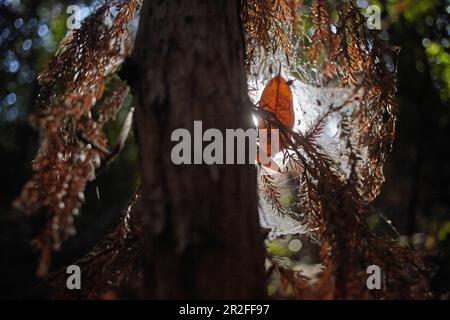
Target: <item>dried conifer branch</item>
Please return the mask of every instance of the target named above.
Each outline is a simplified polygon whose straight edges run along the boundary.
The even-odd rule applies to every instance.
[[[109,1],[102,5],[82,22],[81,27],[68,34],[61,44],[60,49],[45,71],[40,74],[39,79],[38,112],[30,119],[40,130],[40,145],[38,153],[33,162],[34,175],[24,187],[20,196],[14,202],[14,207],[30,215],[42,209],[48,212],[50,217],[46,227],[34,240],[33,244],[41,253],[37,274],[41,276],[45,275],[50,265],[52,252],[59,249],[62,241],[75,234],[73,219],[79,212],[84,199],[84,190],[89,181],[95,179],[95,171],[100,165],[102,159],[109,153],[103,127],[108,121],[114,119],[128,94],[128,86],[119,80],[112,79],[110,83],[111,88],[104,95],[106,84],[110,74],[115,70],[125,57],[130,47],[128,24],[133,18],[141,4],[140,0]],[[114,10],[112,22],[106,22],[106,17]]]
[[[292,153],[291,160],[300,162],[302,168],[299,195],[300,209],[302,213],[300,222],[312,228],[318,228],[321,244],[321,254],[322,262],[326,268],[321,274],[318,282],[314,286],[316,294],[322,293],[322,298],[374,298],[369,291],[365,290],[365,284],[366,276],[365,269],[367,265],[375,263],[384,270],[389,269],[389,281],[386,285],[393,296],[385,293],[384,297],[394,297],[398,296],[413,298],[423,297],[427,295],[427,288],[422,269],[416,267],[420,265],[409,248],[401,248],[397,243],[377,238],[371,233],[364,218],[370,213],[370,208],[366,206],[366,202],[358,190],[358,178],[356,172],[358,158],[349,140],[349,146],[351,157],[351,172],[348,178],[343,178],[334,168],[333,161],[324,153],[312,134],[320,125],[314,126],[308,137],[284,126],[274,114],[260,109],[255,109],[257,113],[272,125],[280,130],[281,137],[289,141],[289,149]],[[341,111],[342,106],[335,107],[330,106],[329,113]],[[410,282],[414,280],[415,285],[411,287]],[[343,104],[350,103],[350,99]],[[322,121],[320,116],[318,124]],[[404,270],[409,270],[407,275]],[[344,138],[349,139],[349,135]]]
[[[142,280],[143,274],[142,247],[140,239],[142,232],[141,225],[138,217],[135,213],[136,205],[140,197],[140,191],[138,191],[122,214],[118,225],[84,257],[74,263],[83,268],[83,290],[66,290],[66,282],[67,276],[65,268],[49,275],[35,288],[35,293],[41,297],[63,299],[116,299],[122,297],[129,297],[129,291],[134,290],[138,290],[139,284]]]
[[[315,60],[319,59],[320,52],[325,51],[322,49],[328,49],[329,43],[333,40],[331,28],[331,22],[330,15],[328,7],[326,0],[314,0],[311,7],[311,15],[313,27],[314,29],[313,34],[310,40],[311,46],[309,52],[311,59]]]
[[[288,35],[289,30],[295,30],[297,13],[298,8],[302,2],[298,0],[247,0],[241,2],[241,16],[243,29],[246,39],[247,62],[251,61],[256,47],[261,47],[268,51],[274,52],[281,47],[287,55],[291,51],[291,46]],[[284,22],[290,21],[290,25]]]
[[[309,288],[311,279],[305,276],[302,272],[298,270],[294,270],[281,259],[277,257],[271,256],[269,254],[268,260],[270,261],[271,265],[268,271],[269,275],[275,272],[279,274],[281,285],[283,291],[292,290],[296,298],[301,298],[305,290]]]
[[[270,175],[259,174],[260,180],[260,184],[258,187],[262,192],[263,195],[266,200],[272,207],[275,211],[282,215],[286,214],[285,213],[285,209],[281,201],[281,196],[276,183]]]

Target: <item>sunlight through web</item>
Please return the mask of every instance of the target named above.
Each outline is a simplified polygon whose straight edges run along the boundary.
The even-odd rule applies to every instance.
[[[368,173],[362,171],[371,164],[367,154],[367,147],[360,143],[362,139],[358,125],[363,125],[354,119],[360,109],[366,107],[362,101],[363,95],[363,89],[352,87],[339,87],[332,85],[320,85],[318,73],[313,68],[297,64],[295,67],[289,65],[284,54],[269,55],[263,52],[251,67],[248,81],[250,98],[253,103],[257,104],[264,88],[268,81],[279,73],[287,80],[293,80],[291,87],[294,101],[295,123],[293,130],[305,135],[321,121],[324,129],[315,138],[317,143],[326,155],[332,160],[333,170],[342,180],[347,180],[351,172],[351,150],[358,158],[355,170],[358,176],[360,188],[360,194],[368,203],[378,194],[379,190],[369,193],[364,189],[363,176]],[[292,164],[284,160],[282,151],[273,157],[281,169],[282,173],[263,167],[259,167],[258,174],[268,174],[275,183],[281,196],[281,201],[287,212],[295,212],[296,217],[303,216],[297,205],[298,192],[301,176],[296,170],[291,170]],[[308,228],[302,224],[301,219],[292,218],[290,214],[281,214],[264,196],[260,196],[259,213],[261,226],[270,229],[269,238],[275,238],[283,235],[309,232]],[[354,130],[344,132],[343,125],[355,126]],[[338,110],[332,111],[338,106]]]

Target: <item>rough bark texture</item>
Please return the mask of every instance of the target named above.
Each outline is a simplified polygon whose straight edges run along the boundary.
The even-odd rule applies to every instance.
[[[171,134],[175,128],[187,128],[193,135],[193,121],[203,120],[203,130],[216,127],[224,133],[226,128],[250,128],[251,118],[243,62],[243,45],[241,28],[239,20],[239,1],[223,0],[168,0],[164,1],[145,1],[133,61],[138,63],[140,76],[135,86],[137,97],[137,110],[136,119],[139,145],[143,195],[137,209],[144,222],[145,274],[145,297],[161,299],[168,298],[259,298],[265,296],[263,239],[260,233],[257,215],[256,186],[256,171],[253,165],[174,165],[171,160],[171,149],[177,142],[171,142]]]

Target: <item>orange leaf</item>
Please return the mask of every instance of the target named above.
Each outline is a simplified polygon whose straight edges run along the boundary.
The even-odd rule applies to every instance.
[[[295,121],[295,116],[293,106],[293,98],[291,89],[289,85],[281,75],[278,75],[271,79],[263,91],[258,106],[267,111],[272,112],[283,125],[289,128],[293,128]],[[267,129],[270,137],[270,133],[271,125],[262,119],[259,119],[258,127],[261,129]],[[260,144],[260,148],[264,150],[268,156],[271,156],[271,148],[270,141],[265,144]],[[286,147],[286,143],[280,135],[280,151]],[[258,149],[257,162],[260,163],[259,151]]]
[[[259,106],[267,111],[274,113],[280,122],[288,128],[293,128],[295,120],[295,116],[293,108],[293,98],[291,89],[288,83],[279,75],[278,75],[272,79],[271,79],[263,91],[261,98],[258,104]]]

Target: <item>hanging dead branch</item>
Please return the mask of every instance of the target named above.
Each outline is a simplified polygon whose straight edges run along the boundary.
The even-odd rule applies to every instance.
[[[102,159],[108,156],[107,143],[103,127],[110,119],[114,119],[128,94],[128,86],[118,79],[110,77],[125,57],[130,47],[130,36],[128,30],[128,24],[133,18],[141,4],[140,0],[106,2],[84,20],[80,27],[67,35],[54,59],[39,77],[38,113],[31,117],[32,123],[40,129],[40,146],[36,157],[33,162],[34,175],[24,187],[21,194],[13,204],[15,208],[30,214],[37,212],[42,209],[48,213],[49,219],[47,226],[32,243],[40,252],[40,260],[37,272],[39,276],[45,275],[50,265],[52,252],[59,249],[62,241],[75,234],[73,219],[79,212],[84,199],[84,191],[87,183],[95,178],[95,170],[100,166]],[[112,22],[108,24],[106,18],[112,16],[113,8],[115,12]],[[110,89],[104,92],[107,81]]]

